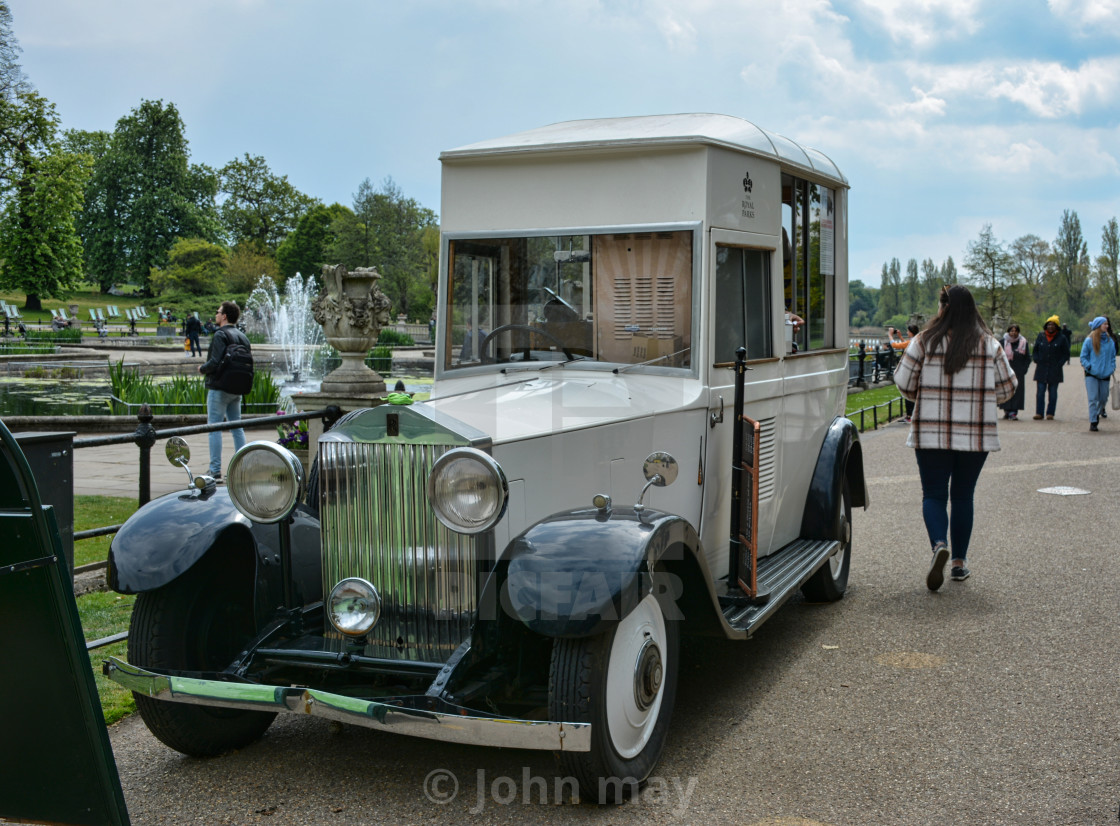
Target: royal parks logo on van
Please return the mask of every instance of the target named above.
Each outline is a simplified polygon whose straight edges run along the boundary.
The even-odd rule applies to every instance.
[[[743,179],[744,192],[751,193],[753,186],[753,182],[750,177],[748,171]]]

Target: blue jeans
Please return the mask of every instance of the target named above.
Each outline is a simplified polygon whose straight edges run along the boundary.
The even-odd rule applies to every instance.
[[[209,424],[220,423],[224,421],[241,421],[241,396],[210,388],[207,393],[207,420]],[[210,459],[209,474],[215,477],[220,475],[222,468],[221,454],[222,450],[222,431],[213,431],[208,434]],[[246,445],[246,439],[243,428],[232,429],[235,451]]]
[[[1101,413],[1109,402],[1110,380],[1086,376],[1085,381],[1088,399],[1088,405],[1089,419],[1091,423],[1098,422]]]
[[[940,449],[915,449],[923,496],[923,516],[931,547],[940,542],[948,542],[953,560],[965,560],[972,532],[974,513],[973,497],[976,484],[988,454],[984,452],[955,451]],[[948,510],[952,502],[951,518]]]
[[[1058,383],[1046,383],[1040,381],[1036,383],[1037,387],[1036,404],[1036,414],[1040,416],[1044,415],[1044,404],[1046,401],[1046,394],[1049,393],[1049,400],[1045,408],[1045,415],[1053,416],[1056,410]]]

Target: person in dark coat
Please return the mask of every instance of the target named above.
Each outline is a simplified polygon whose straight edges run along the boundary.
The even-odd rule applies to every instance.
[[[1031,352],[1025,337],[1020,335],[1020,328],[1018,324],[1011,324],[1003,337],[1003,348],[1018,381],[1018,386],[1014,395],[1006,402],[1000,405],[1004,413],[1003,419],[1017,420],[1018,411],[1023,409],[1025,405],[1025,376],[1031,363]]]
[[[1064,381],[1063,366],[1070,360],[1070,341],[1061,333],[1059,316],[1054,315],[1047,319],[1044,329],[1037,337],[1034,348],[1033,361],[1036,365],[1034,380],[1037,386],[1036,401],[1036,413],[1033,418],[1052,420],[1056,409],[1058,385]]]
[[[187,317],[185,324],[185,330],[186,336],[190,343],[191,353],[191,357],[201,357],[202,353],[199,339],[202,329],[201,321],[193,313]]]

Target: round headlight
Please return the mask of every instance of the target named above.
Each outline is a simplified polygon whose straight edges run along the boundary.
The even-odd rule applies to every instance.
[[[499,465],[488,455],[474,448],[456,448],[445,453],[436,461],[428,478],[428,496],[437,518],[450,529],[460,533],[473,534],[487,530],[497,523],[503,515],[507,500],[508,488],[504,474]]]
[[[347,578],[338,583],[331,592],[327,603],[329,620],[334,627],[344,635],[357,637],[367,634],[380,619],[381,601],[378,593],[372,584],[362,578]]]
[[[246,445],[234,455],[229,466],[227,486],[230,497],[236,508],[249,519],[261,523],[274,523],[282,520],[290,514],[302,497],[304,482],[302,464],[289,450],[273,442],[257,441]]]

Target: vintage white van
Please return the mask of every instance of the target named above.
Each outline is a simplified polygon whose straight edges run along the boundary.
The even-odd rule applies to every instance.
[[[141,510],[113,541],[109,579],[121,591],[138,592],[128,662],[111,660],[106,673],[137,693],[141,715],[159,739],[188,754],[210,754],[245,744],[263,733],[277,712],[305,713],[435,740],[553,750],[585,800],[617,801],[632,793],[654,771],[670,727],[683,632],[745,639],[799,589],[810,600],[839,600],[849,577],[852,507],[868,505],[858,433],[843,415],[847,382],[847,180],[827,156],[733,116],[690,114],[565,122],[444,152],[441,255],[435,381],[430,402],[352,410],[321,438],[305,504],[299,463],[276,444],[249,444],[233,459],[226,488],[164,497]],[[206,541],[182,542],[168,524],[207,524]]]

